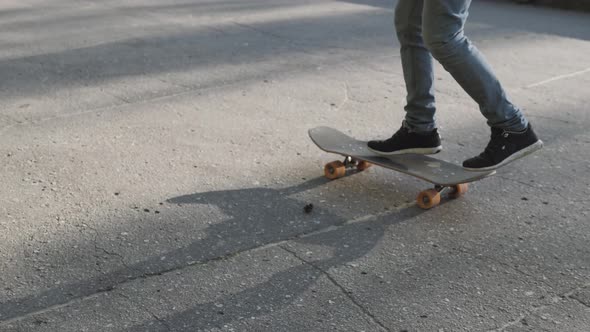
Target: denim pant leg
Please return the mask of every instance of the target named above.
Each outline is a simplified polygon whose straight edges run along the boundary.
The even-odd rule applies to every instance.
[[[436,128],[435,119],[435,101],[433,85],[433,59],[424,42],[422,35],[422,17],[424,0],[399,0],[395,13],[395,25],[397,34],[401,47],[401,57],[404,76],[407,92],[407,103],[405,107],[406,114],[404,125],[410,129],[419,132],[430,131]]]
[[[478,104],[482,113],[487,119],[488,125],[512,131],[519,131],[525,129],[528,124],[521,111],[510,101],[496,76],[483,56],[464,34],[464,26],[466,21],[471,0],[425,0],[423,11],[423,35],[427,46],[431,53]]]

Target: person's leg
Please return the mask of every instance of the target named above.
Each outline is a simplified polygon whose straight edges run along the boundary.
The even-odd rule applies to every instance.
[[[508,98],[504,90],[487,62],[483,56],[464,34],[464,26],[466,21],[471,0],[425,0],[423,15],[423,35],[427,46],[432,54],[478,104],[489,125],[492,129],[491,141],[481,155],[467,160],[462,164],[467,170],[490,170],[495,169],[541,148],[543,144],[537,137],[522,113]]]
[[[433,85],[434,78],[432,57],[425,45],[422,35],[422,16],[424,4],[424,0],[400,0],[395,11],[395,26],[398,39],[401,47],[400,51],[407,95],[405,126],[415,132],[429,132],[436,128],[435,119],[435,101]]]
[[[521,112],[510,100],[485,58],[464,34],[464,28],[471,0],[426,0],[423,15],[423,32],[425,43],[432,54],[455,79],[468,94],[477,102],[482,113],[486,117],[489,126],[512,131],[521,131],[527,128],[527,121]]]
[[[425,45],[422,35],[422,16],[424,0],[400,0],[395,10],[395,25],[397,34],[401,47],[401,54],[402,64],[407,93],[406,116],[401,128],[390,138],[386,140],[376,140],[368,142],[368,148],[377,154],[389,155],[410,153],[429,154],[439,153],[442,149],[440,137],[436,129],[435,118],[435,104],[433,84],[433,62],[432,57]]]

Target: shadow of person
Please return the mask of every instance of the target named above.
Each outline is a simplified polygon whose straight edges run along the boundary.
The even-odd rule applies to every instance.
[[[225,325],[247,318],[264,316],[294,304],[310,288],[314,287],[320,278],[325,277],[336,289],[345,290],[330,273],[330,269],[336,269],[365,256],[378,244],[388,226],[414,217],[423,211],[413,207],[399,211],[393,218],[391,215],[364,222],[346,224],[342,227],[335,227],[325,232],[319,232],[278,245],[287,256],[293,255],[300,263],[273,275],[266,281],[236,293],[227,294],[221,291],[215,301],[198,304],[185,311],[134,326],[130,331],[189,330],[200,330],[208,328],[221,328]],[[331,257],[324,259],[314,259],[306,256],[305,252],[309,246],[331,252]],[[286,322],[280,322],[291,330],[305,330],[309,328],[301,318]],[[149,294],[141,298],[157,302],[158,294]],[[195,285],[193,289],[198,290],[203,285]],[[344,294],[350,299],[351,294]],[[232,281],[238,283],[241,279]],[[349,301],[349,307],[354,305]],[[149,302],[142,305],[149,306]],[[281,316],[281,320],[288,319]]]
[[[205,231],[206,235],[200,240],[194,242],[187,246],[156,254],[141,261],[113,271],[107,271],[95,277],[69,283],[65,283],[37,294],[0,303],[0,321],[6,320],[43,310],[49,307],[66,303],[72,300],[111,290],[121,284],[140,278],[161,274],[190,265],[230,256],[249,249],[294,238],[298,236],[331,226],[343,224],[347,221],[341,217],[317,207],[311,215],[303,212],[305,203],[291,196],[301,193],[324,184],[329,180],[322,178],[316,178],[292,187],[278,189],[268,188],[252,188],[206,192],[176,197],[168,200],[169,204],[185,205],[206,204],[219,208],[228,218],[221,222],[210,225]],[[173,219],[166,223],[175,223]],[[161,256],[166,256],[166,260],[162,260]]]
[[[253,188],[205,192],[181,196],[170,199],[166,202],[182,206],[189,205],[211,205],[220,210],[227,218],[222,222],[209,225],[206,230],[206,236],[201,240],[167,254],[167,262],[150,262],[155,264],[154,269],[148,264],[142,264],[141,268],[144,272],[149,273],[178,268],[190,262],[202,262],[222,257],[271,243],[279,242],[326,227],[343,223],[345,219],[320,208],[316,208],[313,214],[308,214],[304,212],[305,203],[291,196],[311,189],[327,182],[324,178],[317,178],[295,186],[282,189],[264,188]]]

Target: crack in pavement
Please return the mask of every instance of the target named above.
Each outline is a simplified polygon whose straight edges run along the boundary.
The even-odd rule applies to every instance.
[[[505,331],[506,328],[513,326],[521,322],[522,322],[522,320],[526,318],[526,315],[525,314],[521,314],[519,317],[513,320],[506,323],[499,328],[498,329],[488,330],[490,332],[500,332]]]
[[[93,240],[93,244],[95,248],[95,251],[99,250],[110,256],[118,257],[120,261],[123,266],[129,270],[131,270],[142,273],[140,272],[143,272],[133,267],[128,266],[124,259],[124,257],[120,254],[115,252],[111,252],[103,248],[98,245],[98,238],[100,235],[99,231],[91,226],[87,225],[86,226],[86,227],[94,231],[95,235]],[[111,287],[114,289],[114,286]],[[95,258],[99,258],[97,257],[95,256]]]
[[[330,275],[327,271],[309,261],[302,258],[294,251],[289,249],[285,246],[279,245],[278,247],[289,253],[293,256],[298,260],[305,264],[310,266],[317,270],[321,273],[335,286],[340,290],[343,295],[347,298],[359,309],[369,318],[371,322],[381,327],[381,329],[386,331],[391,332],[379,319],[359,302],[352,296],[350,292],[345,289],[344,286],[340,285],[335,278]]]
[[[587,302],[582,299],[578,298],[575,293],[574,295],[569,296],[569,298],[574,300],[587,307],[590,308],[590,302]]]
[[[132,300],[131,298],[126,295],[122,293],[118,293],[119,296],[127,300],[136,306],[142,309],[146,312],[154,319],[163,325],[168,331],[172,331],[172,329],[168,323],[165,319],[161,318],[150,310],[145,306]]]
[[[590,288],[590,283],[588,283],[572,291],[569,293],[564,295],[573,300],[574,300],[587,307],[590,308],[590,301],[588,301],[578,297],[581,290],[588,288]]]
[[[94,244],[95,248],[95,250],[99,250],[110,256],[118,257],[122,265],[126,268],[130,270],[135,270],[133,271],[141,272],[141,270],[139,270],[133,267],[131,267],[124,261],[124,257],[120,254],[115,252],[110,252],[103,248],[97,245],[96,241]]]

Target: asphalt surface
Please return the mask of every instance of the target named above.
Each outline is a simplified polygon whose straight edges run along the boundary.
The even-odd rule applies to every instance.
[[[307,129],[326,124],[362,139],[390,136],[400,126],[405,90],[393,24],[393,2],[372,0],[322,1],[253,0],[249,1],[161,1],[5,0],[0,9],[0,331],[590,331],[590,112],[590,14],[490,1],[474,2],[466,32],[489,59],[515,103],[521,106],[545,143],[544,150],[501,169],[496,176],[474,183],[466,196],[425,212],[413,203],[418,192],[430,186],[423,181],[378,167],[331,182],[322,177],[322,165],[337,158],[321,151],[307,137]],[[476,105],[439,65],[436,72],[438,115],[445,150],[439,157],[457,163],[482,151],[490,133]]]

